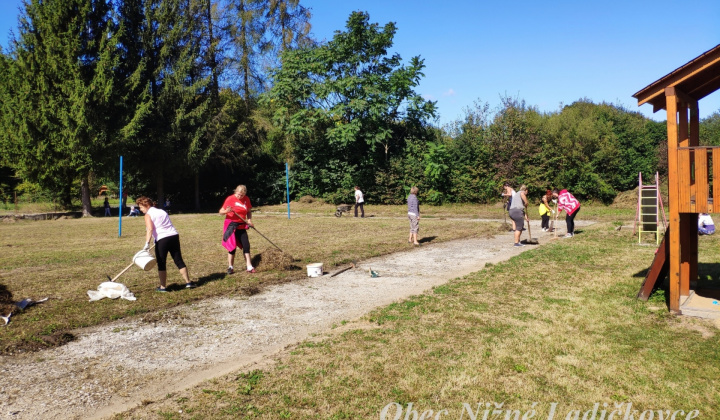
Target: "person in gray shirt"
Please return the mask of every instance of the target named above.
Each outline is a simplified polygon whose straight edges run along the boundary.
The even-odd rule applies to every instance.
[[[416,246],[420,245],[417,239],[417,235],[419,230],[419,218],[420,220],[419,204],[417,196],[418,189],[415,185],[410,189],[410,193],[407,198],[408,210],[408,216],[410,223],[410,232],[409,236],[408,243],[412,243]]]
[[[519,191],[513,192],[510,199],[511,201],[509,211],[509,217],[514,221],[514,246],[518,247],[520,246],[524,246],[520,241],[521,234],[524,229],[524,221],[526,218],[526,214],[525,210],[528,203],[526,195],[527,188],[524,184],[520,186]]]

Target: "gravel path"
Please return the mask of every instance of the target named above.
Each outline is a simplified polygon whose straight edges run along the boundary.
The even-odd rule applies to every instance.
[[[75,332],[77,340],[61,347],[26,355],[0,358],[0,419],[62,418],[67,419],[102,418],[163,397],[168,393],[186,389],[204,380],[249,367],[316,333],[327,331],[335,324],[356,319],[373,309],[428,290],[451,279],[481,270],[486,263],[503,261],[533,247],[513,247],[510,233],[487,239],[476,238],[436,244],[430,243],[398,253],[363,261],[355,268],[333,277],[326,276],[271,287],[255,296],[217,298],[165,311],[157,321],[123,320]],[[552,237],[533,223],[533,229],[542,244]],[[369,267],[381,276],[373,279],[368,273]]]

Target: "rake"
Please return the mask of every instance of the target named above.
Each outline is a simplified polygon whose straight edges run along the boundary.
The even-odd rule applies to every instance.
[[[528,233],[529,237],[526,241],[527,244],[534,245],[538,245],[539,243],[537,239],[532,238],[530,225],[531,225],[529,218],[526,213],[526,219],[528,223]]]
[[[282,249],[275,244],[268,238],[265,236],[260,232],[252,225],[248,224],[246,219],[234,212],[238,217],[255,231],[281,252],[284,253],[286,252],[282,250]]]

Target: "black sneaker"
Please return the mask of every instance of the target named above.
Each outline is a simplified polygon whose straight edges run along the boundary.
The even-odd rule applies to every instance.
[[[194,282],[188,282],[190,283],[186,283],[185,288],[188,289],[192,289],[197,287],[197,284]]]
[[[156,290],[156,292],[167,292],[167,289],[166,288],[158,287],[154,290]]]
[[[234,273],[234,271],[232,267],[229,267],[227,270],[227,274],[230,275]]]

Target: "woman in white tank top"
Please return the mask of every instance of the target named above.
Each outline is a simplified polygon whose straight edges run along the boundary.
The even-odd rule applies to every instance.
[[[163,210],[154,207],[154,202],[146,196],[137,198],[136,203],[140,210],[145,214],[146,236],[146,241],[143,250],[148,250],[150,247],[150,241],[153,237],[155,241],[155,255],[157,263],[159,280],[159,286],[155,291],[162,292],[167,292],[166,285],[167,276],[166,265],[168,252],[170,254],[181,275],[185,281],[185,288],[196,288],[196,283],[190,281],[189,277],[188,270],[182,258],[179,238],[179,234],[170,220],[169,215]]]

